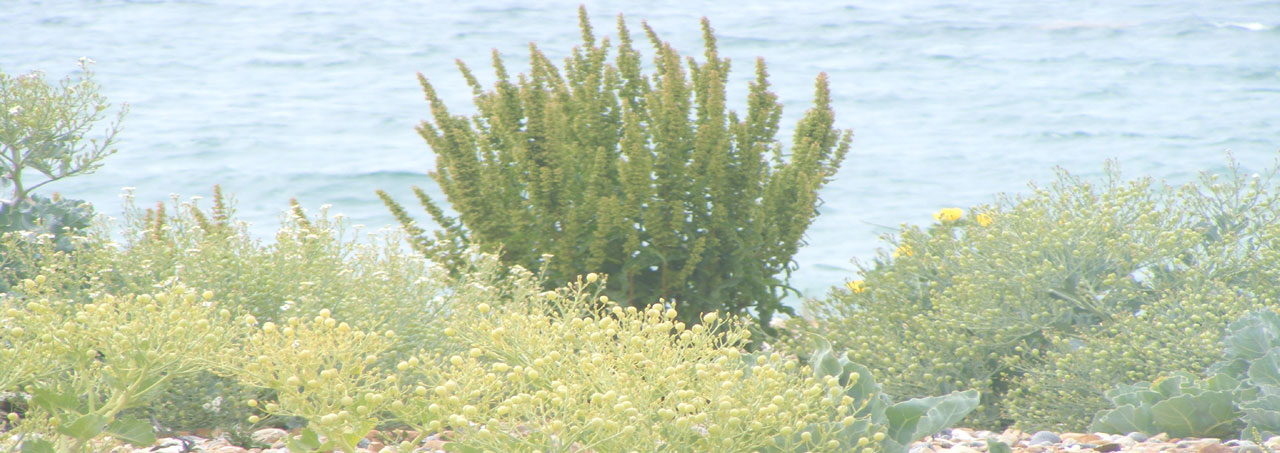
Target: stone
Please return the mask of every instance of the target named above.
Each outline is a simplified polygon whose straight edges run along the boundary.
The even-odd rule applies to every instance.
[[[927,444],[919,444],[910,448],[909,453],[934,453],[936,450],[931,445]]]
[[[1118,443],[1106,443],[1093,447],[1094,450],[1101,452],[1112,452],[1121,450],[1125,447]]]
[[[971,433],[966,430],[962,428],[951,429],[950,436],[951,440],[959,442],[966,442],[971,441],[976,439]]]
[[[1031,439],[1029,441],[1029,445],[1048,445],[1060,443],[1062,440],[1057,434],[1047,431],[1039,431],[1032,435]]]
[[[246,453],[249,451],[241,447],[235,446],[224,446],[213,449],[207,450],[212,453]]]
[[[1144,442],[1148,439],[1148,436],[1140,432],[1132,432],[1125,435],[1129,438],[1139,443]]]
[[[255,441],[263,444],[272,445],[282,442],[287,438],[288,432],[282,429],[274,428],[263,428],[252,433],[251,438]]]
[[[1109,439],[1109,443],[1113,444],[1117,444],[1125,448],[1130,448],[1138,444],[1140,442],[1128,436],[1115,436],[1111,439]]]
[[[1230,447],[1215,442],[1203,446],[1198,449],[1196,453],[1233,453],[1234,450]]]
[[[978,450],[970,447],[960,445],[948,449],[940,450],[939,453],[982,453]]]
[[[1025,437],[1023,432],[1017,429],[1009,428],[1002,433],[996,436],[998,440],[1012,446],[1018,445],[1019,442]]]
[[[1098,435],[1086,433],[1064,433],[1060,434],[1060,439],[1073,441],[1082,444],[1099,444],[1103,439]]]

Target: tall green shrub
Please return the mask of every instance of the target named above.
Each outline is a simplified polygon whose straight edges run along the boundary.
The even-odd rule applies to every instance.
[[[718,55],[710,23],[703,19],[704,61],[685,60],[645,24],[645,31],[656,52],[652,74],[645,74],[622,16],[618,22],[619,45],[611,63],[607,37],[597,44],[584,10],[579,10],[583,41],[559,69],[535,46],[531,46],[531,74],[511,78],[497,53],[492,57],[498,83],[487,92],[464,64],[458,63],[472,90],[478,114],[470,118],[451,114],[425,77],[419,76],[433,115],[417,129],[437,155],[437,170],[432,175],[459,217],[451,218],[419,188],[414,191],[433,219],[445,229],[435,236],[451,240],[434,243],[390,196],[378,192],[406,229],[415,236],[415,247],[435,260],[448,262],[460,246],[473,241],[491,250],[500,249],[502,261],[533,269],[547,266],[550,285],[559,285],[584,272],[610,273],[608,296],[640,308],[663,298],[676,304],[685,321],[695,322],[700,313],[719,310],[741,315],[751,310],[764,325],[776,311],[792,311],[780,303],[803,233],[817,214],[817,190],[832,178],[850,145],[851,132],[835,129],[826,75],[818,76],[814,105],[796,127],[788,159],[776,137],[782,106],[769,88],[764,62],[756,61],[756,80],[750,84],[745,118],[725,108],[725,86],[731,63]]]

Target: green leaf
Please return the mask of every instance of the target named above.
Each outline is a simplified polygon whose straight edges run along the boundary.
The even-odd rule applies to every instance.
[[[21,453],[55,453],[53,446],[53,444],[46,440],[42,439],[32,439],[23,441],[21,448]]]
[[[839,359],[832,354],[832,348],[829,341],[819,336],[815,336],[813,339],[815,343],[815,350],[810,359],[810,364],[816,378],[821,379],[827,376],[843,377],[844,368],[839,364]]]
[[[319,451],[324,446],[319,440],[318,434],[310,428],[306,428],[301,431],[301,435],[297,438],[289,437],[286,443],[287,448],[292,452],[299,453],[303,453]]]
[[[1116,434],[1125,434],[1133,432],[1139,432],[1151,435],[1156,433],[1149,406],[1136,407],[1130,404],[1124,404],[1110,410],[1104,410],[1097,413],[1092,423],[1089,427],[1089,431]]]
[[[1248,379],[1254,384],[1264,387],[1280,388],[1280,349],[1274,349],[1263,356],[1253,361],[1249,366],[1247,372]]]
[[[33,396],[31,400],[31,404],[56,414],[62,411],[70,411],[78,414],[82,412],[81,403],[76,394],[70,393],[61,394],[48,389],[36,388],[33,392]]]
[[[1203,392],[1197,395],[1180,395],[1155,404],[1151,407],[1152,420],[1157,429],[1167,433],[1172,437],[1201,437],[1226,438],[1238,433],[1241,413],[1235,404],[1232,392],[1218,391],[1216,392]]]
[[[123,418],[117,420],[109,425],[106,429],[107,432],[120,439],[133,445],[141,447],[154,445],[157,441],[153,427],[148,423],[141,420],[130,418]]]
[[[975,389],[962,392],[954,392],[948,395],[912,399],[892,405],[885,410],[888,426],[887,440],[891,439],[898,444],[905,446],[923,437],[934,434],[960,421],[979,405],[979,394]]]
[[[1245,432],[1251,432],[1255,430],[1263,434],[1265,438],[1273,437],[1280,434],[1280,396],[1268,395],[1242,405],[1243,419],[1246,424]]]
[[[1182,394],[1182,390],[1184,378],[1180,375],[1176,375],[1169,376],[1159,379],[1152,383],[1151,388],[1166,398],[1170,398],[1178,396]]]
[[[91,413],[80,416],[71,422],[57,427],[57,432],[82,441],[91,439],[102,433],[107,423],[106,417],[95,413]]]
[[[1136,407],[1149,406],[1164,399],[1164,396],[1159,393],[1150,390],[1149,384],[1136,385],[1124,384],[1120,384],[1114,389],[1110,390],[1105,393],[1106,398],[1116,406],[1127,405],[1131,405]]]
[[[988,453],[1012,453],[1011,447],[1007,444],[994,438],[986,439],[988,449]]]

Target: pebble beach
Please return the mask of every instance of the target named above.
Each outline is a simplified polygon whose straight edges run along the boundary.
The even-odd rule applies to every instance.
[[[1137,432],[1124,435],[1100,433],[1058,433],[1043,431],[1031,433],[1010,429],[999,433],[963,428],[951,428],[912,444],[908,453],[976,453],[995,452],[991,442],[1001,442],[1015,452],[1041,453],[1077,452],[1212,453],[1268,453],[1280,449],[1280,435],[1260,442],[1245,440],[1224,440],[1208,438],[1172,438],[1164,433],[1149,437]],[[115,453],[178,453],[197,452],[220,453],[289,453],[285,440],[294,433],[276,428],[264,428],[251,433],[252,442],[266,447],[246,448],[233,444],[228,435],[219,432],[179,435],[160,439],[155,446],[147,447],[114,446],[104,451]],[[410,450],[401,450],[398,446],[389,444],[412,433],[394,432],[383,433],[375,431],[361,443],[360,453],[426,453],[443,452],[450,433],[433,434]]]

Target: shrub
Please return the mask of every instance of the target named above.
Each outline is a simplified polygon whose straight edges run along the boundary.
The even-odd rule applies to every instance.
[[[290,449],[303,451],[338,450],[352,453],[357,445],[378,423],[378,414],[393,400],[383,393],[394,382],[383,379],[376,366],[379,355],[388,351],[394,337],[393,331],[365,333],[331,317],[326,308],[311,320],[292,317],[280,325],[269,321],[255,327],[234,352],[222,361],[241,383],[274,390],[275,400],[262,405],[269,415],[302,417],[309,423],[301,438],[290,440]],[[248,406],[259,406],[256,400],[245,401]],[[248,421],[256,422],[257,415]]]
[[[238,313],[248,313],[263,321],[284,322],[289,318],[327,308],[362,330],[396,330],[399,334],[380,366],[394,364],[421,348],[451,350],[450,341],[442,335],[442,318],[456,301],[482,299],[495,304],[522,292],[539,292],[537,277],[527,272],[513,273],[490,256],[468,260],[462,274],[453,276],[402,247],[396,232],[373,236],[362,244],[340,216],[315,215],[308,218],[297,205],[284,216],[281,229],[271,245],[250,239],[246,225],[234,219],[234,203],[215,188],[211,208],[201,209],[196,200],[140,210],[129,201],[119,233],[104,225],[78,241],[76,254],[60,252],[48,236],[28,240],[13,236],[4,242],[20,259],[38,264],[59,296],[84,303],[98,293],[137,293],[178,285],[206,288],[220,295],[221,305]],[[243,405],[243,400],[268,397],[260,391],[246,389],[234,381],[207,372],[181,378],[191,385],[160,396],[158,401],[132,415],[142,418],[153,417],[162,426],[178,429],[200,427],[239,428],[255,411]],[[116,244],[113,237],[124,237],[123,244]]]
[[[231,312],[212,303],[213,292],[197,293],[179,285],[149,294],[113,296],[102,292],[88,301],[65,300],[53,288],[44,286],[49,279],[42,275],[23,281],[21,292],[0,295],[0,358],[7,362],[0,377],[0,391],[20,390],[30,396],[29,407],[23,417],[9,416],[22,440],[24,451],[83,451],[104,433],[138,446],[149,446],[157,441],[150,423],[124,416],[126,410],[142,406],[164,391],[173,379],[207,369],[228,346],[236,329],[231,321]]]
[[[769,88],[763,60],[756,61],[756,80],[750,85],[745,118],[725,109],[725,88],[730,62],[718,56],[711,28],[704,18],[705,62],[682,62],[678,53],[646,25],[644,29],[655,50],[654,75],[642,75],[640,56],[621,17],[618,22],[619,47],[612,63],[608,61],[610,40],[596,41],[584,10],[579,10],[583,42],[559,69],[535,47],[531,48],[531,73],[512,81],[496,52],[493,61],[498,81],[494,89],[486,92],[466,66],[458,64],[474,92],[478,115],[472,118],[451,115],[428,81],[418,76],[432,108],[432,120],[421,123],[419,131],[437,155],[437,171],[432,174],[459,217],[451,218],[419,188],[414,191],[432,218],[446,230],[436,232],[436,243],[385,192],[379,194],[414,238],[415,247],[438,262],[451,262],[457,248],[472,242],[500,252],[503,262],[548,270],[548,285],[558,285],[585,271],[610,274],[608,296],[639,309],[662,297],[679,308],[684,323],[696,323],[701,312],[751,313],[766,327],[774,312],[792,312],[779,302],[805,229],[817,214],[817,191],[834,175],[849,146],[850,132],[834,129],[826,75],[818,76],[814,105],[796,127],[788,160],[776,136],[782,106]]]
[[[593,275],[535,299],[498,309],[482,304],[452,322],[449,331],[469,349],[455,354],[424,353],[398,365],[406,398],[391,405],[393,416],[423,433],[453,431],[455,448],[465,451],[569,450],[782,451],[905,451],[904,445],[942,429],[960,419],[977,404],[977,393],[890,404],[870,375],[826,348],[819,350],[812,368],[780,354],[744,354],[739,348],[751,334],[740,324],[726,322],[714,312],[703,315],[702,324],[686,326],[672,307],[657,303],[643,309],[619,306],[603,294]]]
[[[53,234],[60,250],[71,251],[72,237],[89,226],[93,213],[91,206],[81,201],[34,195],[32,191],[54,181],[95,171],[106,157],[116,151],[111,147],[119,130],[119,120],[127,110],[127,106],[121,109],[116,123],[110,125],[101,139],[84,140],[94,124],[104,118],[108,105],[92,78],[88,59],[80,59],[81,75],[75,82],[69,77],[52,87],[39,71],[14,77],[0,71],[0,141],[0,187],[12,186],[11,197],[0,200],[0,233],[22,232]],[[0,291],[8,291],[14,282],[35,276],[37,264],[17,259],[18,254],[0,244],[0,266],[10,277],[0,276]],[[37,176],[43,180],[26,180]]]
[[[1096,413],[1090,431],[1120,433],[1140,432],[1152,435],[1163,432],[1175,437],[1215,437],[1222,438],[1245,437],[1267,439],[1280,433],[1280,318],[1275,311],[1261,310],[1252,313],[1230,324],[1223,342],[1225,346],[1223,360],[1215,363],[1207,370],[1209,377],[1202,379],[1181,371],[1147,382],[1130,385],[1122,384],[1106,393],[1106,398],[1116,407]]]
[[[83,142],[95,122],[103,119],[109,106],[92,77],[92,73],[89,69],[90,60],[82,58],[80,64],[82,75],[75,82],[69,77],[63,80],[55,87],[48,84],[39,71],[16,77],[0,72],[0,119],[0,180],[6,186],[13,185],[12,196],[2,204],[15,205],[27,201],[29,193],[40,186],[68,177],[90,173],[99,168],[103,159],[116,151],[111,147],[119,130],[119,120],[127,110],[127,106],[121,109],[116,123],[110,125],[102,139],[90,139],[88,144]],[[38,173],[44,180],[34,184],[23,181],[29,170]]]
[[[862,279],[806,305],[817,325],[793,324],[799,329],[819,332],[852,351],[853,358],[886,377],[889,394],[919,396],[972,388],[983,392],[983,407],[966,422],[993,429],[1015,422],[1024,428],[1078,430],[1088,424],[1094,412],[1106,406],[1105,391],[1120,383],[1146,379],[1177,370],[1198,374],[1219,356],[1215,346],[1226,323],[1243,312],[1278,300],[1274,280],[1280,256],[1271,251],[1280,232],[1275,220],[1280,204],[1266,186],[1271,179],[1245,177],[1235,169],[1224,182],[1212,175],[1178,190],[1142,179],[1124,183],[1112,167],[1099,185],[1061,173],[1055,183],[1028,196],[958,212],[938,212],[938,222],[927,229],[905,226],[894,242],[894,249],[861,269]]]

